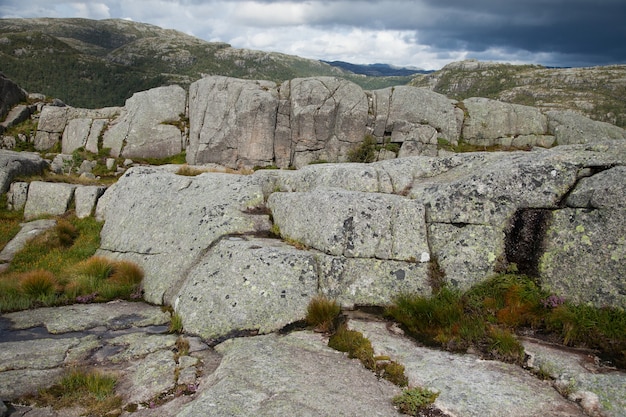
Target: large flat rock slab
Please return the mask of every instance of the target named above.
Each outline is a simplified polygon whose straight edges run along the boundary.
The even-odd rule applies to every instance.
[[[304,416],[308,417],[331,416],[381,416],[397,417],[398,413],[391,401],[394,395],[400,394],[400,389],[387,381],[378,379],[371,371],[365,369],[358,360],[350,360],[342,353],[328,348],[320,335],[309,332],[298,332],[283,336],[275,334],[248,338],[232,339],[215,348],[224,356],[216,372],[201,381],[198,397],[178,413],[178,417],[193,417],[201,415],[219,416],[281,417]]]

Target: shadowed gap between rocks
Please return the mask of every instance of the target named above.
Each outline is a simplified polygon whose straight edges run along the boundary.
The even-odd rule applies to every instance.
[[[545,235],[552,218],[552,210],[546,209],[518,209],[512,217],[510,224],[505,233],[505,253],[507,264],[516,264],[519,273],[534,277],[539,277],[539,261],[544,251],[544,245]]]

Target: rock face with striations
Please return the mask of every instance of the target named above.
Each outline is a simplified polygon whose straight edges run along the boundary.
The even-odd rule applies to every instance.
[[[245,80],[220,76],[209,76],[192,83],[188,94],[179,86],[161,87],[134,94],[122,108],[91,110],[45,106],[41,114],[35,141],[36,150],[47,150],[61,140],[64,154],[82,147],[94,153],[109,147],[111,155],[132,158],[165,158],[185,150],[188,164],[218,163],[233,169],[271,166],[300,168],[314,161],[343,162],[369,135],[378,147],[377,160],[419,155],[436,156],[441,141],[454,145],[462,141],[471,145],[527,148],[591,142],[605,138],[626,140],[626,132],[621,128],[565,111],[541,111],[537,108],[482,98],[471,98],[458,102],[428,89],[406,86],[367,91],[346,80],[332,77],[300,78],[286,81],[279,85],[269,81]]]
[[[142,157],[147,158],[163,158],[180,153],[185,147],[182,130],[175,124],[180,123],[186,112],[186,92],[181,86],[175,86],[160,87],[137,93],[127,100],[122,112],[111,124],[108,130],[104,133],[103,144],[104,148],[111,148],[111,155],[116,157],[121,155],[126,158]]]

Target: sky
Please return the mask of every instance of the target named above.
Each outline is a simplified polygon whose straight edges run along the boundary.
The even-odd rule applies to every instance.
[[[329,0],[253,1],[195,0],[97,0],[84,2],[60,0],[0,0],[0,18],[54,17],[58,18],[79,17],[93,19],[122,18],[178,30],[208,41],[225,42],[234,47],[285,53],[307,58],[363,64],[382,63],[436,70],[451,62],[467,59],[564,67],[578,67],[615,64],[626,64],[626,0],[420,0],[398,1]]]

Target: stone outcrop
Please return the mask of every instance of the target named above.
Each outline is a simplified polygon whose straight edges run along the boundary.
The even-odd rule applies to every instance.
[[[177,154],[185,149],[184,133],[178,125],[185,118],[186,110],[186,92],[181,86],[168,86],[137,93],[128,99],[120,115],[110,124],[103,137],[103,148],[111,148],[110,154],[116,157],[121,155],[126,158],[142,157],[147,158],[163,158]]]
[[[543,112],[536,108],[481,98],[471,98],[458,102],[428,89],[406,86],[367,91],[346,80],[332,77],[297,78],[278,84],[268,81],[246,80],[209,75],[191,84],[188,96],[180,86],[161,87],[134,94],[123,107],[92,110],[46,105],[43,109],[34,143],[37,150],[48,150],[61,141],[63,153],[70,154],[80,146],[93,153],[109,148],[110,156],[132,158],[164,158],[186,151],[187,162],[191,165],[217,163],[235,169],[259,166],[302,167],[317,161],[343,162],[369,135],[378,146],[377,160],[418,155],[438,156],[440,143],[455,145],[462,141],[475,147],[529,148],[592,142],[605,139],[626,139],[626,132],[621,128],[602,122],[597,122],[575,113],[555,110]]]
[[[14,106],[19,103],[26,100],[27,96],[26,92],[16,84],[5,76],[4,74],[0,73],[0,121],[3,121],[5,117]],[[0,129],[0,134],[3,132]]]
[[[188,156],[187,160],[190,164],[217,163],[232,167],[247,166],[260,166],[272,164],[274,157],[273,147],[278,105],[278,96],[275,83],[259,81],[256,82],[219,77],[208,77],[195,82],[190,86],[189,101],[189,112],[190,126]]]
[[[47,168],[48,163],[42,158],[38,154],[25,152],[17,152],[5,150],[0,150],[0,193],[6,193],[14,179],[18,176],[24,176],[40,174]]]
[[[115,107],[92,110],[75,108],[63,105],[59,106],[52,104],[43,107],[40,115],[34,142],[35,149],[39,151],[49,150],[57,144],[61,142],[61,147],[67,154],[79,147],[88,147],[92,150],[96,150],[98,143],[98,139],[105,127],[103,121],[113,119],[121,110]]]
[[[193,177],[178,176],[164,168],[132,168],[100,198],[97,213],[105,222],[99,254],[135,260],[147,271],[143,289],[148,302],[171,304],[182,314],[188,329],[211,338],[241,330],[272,331],[301,316],[308,301],[317,291],[337,299],[344,305],[387,305],[397,293],[405,291],[430,294],[429,271],[435,261],[451,285],[465,290],[509,263],[516,263],[521,272],[533,275],[556,293],[581,302],[626,306],[626,294],[619,279],[624,273],[623,168],[626,163],[626,142],[620,140],[588,145],[573,145],[529,152],[472,153],[437,157],[422,156],[363,164],[312,165],[297,171],[260,171],[250,176],[208,173]],[[302,249],[297,251],[276,241],[256,238],[270,233],[269,213],[282,238]]]

